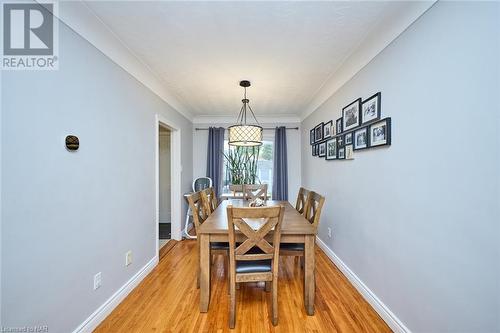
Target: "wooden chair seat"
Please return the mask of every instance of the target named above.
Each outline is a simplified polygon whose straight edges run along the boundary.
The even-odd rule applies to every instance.
[[[280,244],[280,250],[295,251],[304,251],[304,243],[284,243]]]
[[[236,261],[236,266],[235,264],[237,274],[242,273],[258,273],[271,272],[272,266],[272,261],[270,258],[269,260],[265,260],[245,261]]]
[[[211,249],[217,250],[215,249],[221,249],[228,250],[229,248],[229,243],[227,242],[212,242],[211,244],[210,242]]]

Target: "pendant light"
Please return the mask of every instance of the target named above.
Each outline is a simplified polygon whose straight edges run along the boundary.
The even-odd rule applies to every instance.
[[[246,88],[251,86],[250,81],[244,80],[239,83],[240,86],[244,88],[244,99],[242,99],[243,104],[242,106],[235,125],[233,125],[228,128],[229,134],[229,145],[236,146],[243,146],[247,147],[254,146],[258,146],[262,145],[263,133],[262,134],[263,128],[259,124],[249,104],[249,100],[246,95]],[[247,109],[249,110],[255,121],[257,125],[249,124],[247,122]]]

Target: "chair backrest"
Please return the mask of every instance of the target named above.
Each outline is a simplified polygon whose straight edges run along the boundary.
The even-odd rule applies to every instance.
[[[263,200],[265,201],[267,200],[267,196],[268,184],[247,184],[243,185],[243,194],[245,199],[250,200],[254,200],[258,198]]]
[[[205,208],[205,212],[210,215],[217,207],[218,205],[218,200],[213,187],[211,187],[200,191],[200,192],[203,204]]]
[[[282,206],[277,206],[253,208],[248,207],[242,208],[236,208],[230,205],[227,208],[229,236],[229,247],[231,268],[233,269],[236,260],[256,260],[273,259],[273,273],[275,267],[277,272],[279,255],[281,228],[285,208]],[[236,247],[235,229],[235,225],[246,239]],[[273,243],[271,244],[264,238],[273,230]],[[249,251],[254,247],[258,248],[261,251]]]
[[[199,177],[194,180],[192,184],[192,188],[193,192],[197,192],[202,190],[208,188],[212,187],[212,179],[209,177]]]
[[[300,187],[297,197],[296,205],[295,208],[300,214],[304,214],[305,210],[306,203],[307,201],[307,197],[310,191],[302,187]]]
[[[239,185],[231,184],[229,186],[230,191],[233,193],[233,196],[236,196],[238,192],[239,193],[243,193],[243,185]]]
[[[324,204],[325,198],[315,192],[310,191],[307,197],[305,208],[305,212],[304,215],[307,220],[317,229],[319,222],[322,209]]]
[[[209,214],[207,212],[203,203],[202,197],[200,192],[195,192],[187,197],[190,209],[191,209],[196,232],[197,232],[198,235],[199,228],[203,222],[207,219]]]

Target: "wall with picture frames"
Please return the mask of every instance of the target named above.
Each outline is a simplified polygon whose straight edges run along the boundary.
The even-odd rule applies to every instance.
[[[364,100],[359,98],[349,104],[342,109],[342,116],[334,121],[332,120],[320,123],[310,130],[310,138],[311,152],[312,156],[316,156],[328,160],[350,160],[354,159],[354,151],[371,148],[391,145],[391,117],[381,118],[381,91]]]

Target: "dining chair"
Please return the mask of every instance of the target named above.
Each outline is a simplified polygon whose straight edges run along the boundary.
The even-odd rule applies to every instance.
[[[213,187],[211,187],[200,191],[200,192],[205,209],[209,216],[218,206],[218,200],[215,191]]]
[[[198,235],[200,227],[210,214],[206,208],[206,204],[204,204],[201,191],[199,191],[187,196],[188,201],[192,214],[196,232]],[[217,255],[221,254],[225,257],[226,265],[226,269],[227,267],[229,244],[226,242],[211,242],[210,247],[211,255]],[[197,288],[199,288],[200,282],[200,266],[198,263],[197,278]],[[200,244],[197,238],[197,244],[198,260],[200,260]]]
[[[306,200],[307,202],[307,197],[310,191],[302,187],[300,187],[297,197],[295,208],[300,214],[304,214],[305,210]]]
[[[244,185],[243,186],[243,194],[245,199],[250,200],[260,199],[266,201],[267,199],[268,184],[246,184]]]
[[[306,220],[314,226],[316,233],[319,223],[322,209],[325,201],[325,197],[312,191],[309,191],[306,200],[304,207],[304,212],[303,214]],[[303,266],[304,254],[304,243],[284,243],[280,245],[280,255],[285,256],[289,256],[300,257],[301,261],[301,266]]]
[[[242,198],[243,196],[243,185],[234,184],[230,184],[229,187],[229,189],[232,193],[233,197],[236,197],[241,195]]]
[[[231,329],[235,327],[236,313],[236,283],[247,282],[254,282],[263,281],[267,283],[271,281],[272,287],[272,324],[277,326],[278,320],[278,285],[279,247],[281,232],[281,227],[285,208],[282,206],[276,206],[253,208],[248,207],[242,208],[234,208],[231,204],[227,208],[229,244],[230,309],[229,318],[229,325]],[[235,227],[237,227],[245,240],[241,243],[236,244]],[[271,244],[264,238],[273,230],[273,243]]]

